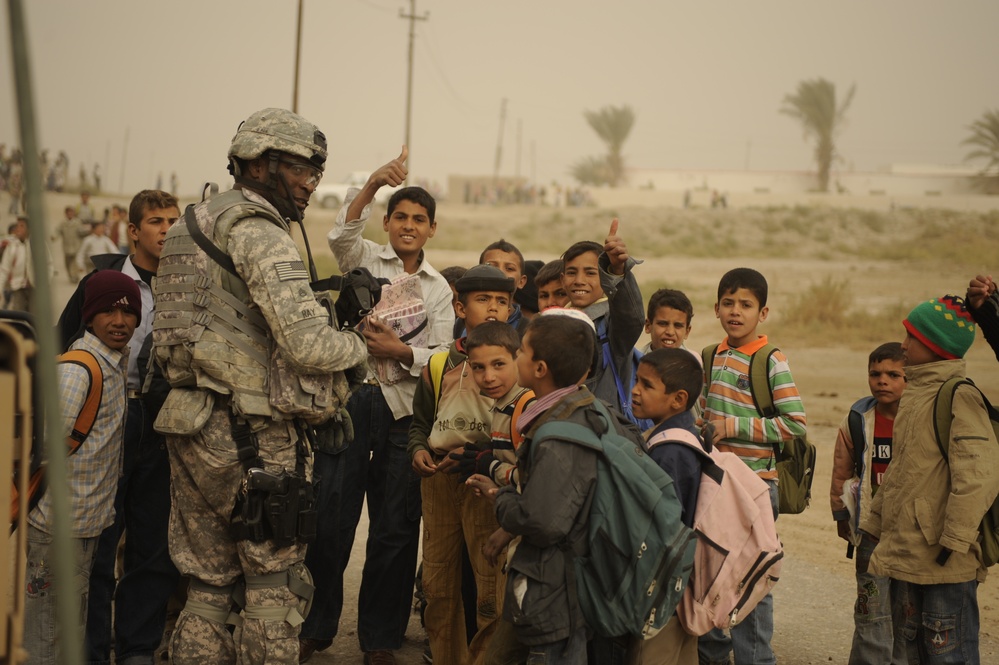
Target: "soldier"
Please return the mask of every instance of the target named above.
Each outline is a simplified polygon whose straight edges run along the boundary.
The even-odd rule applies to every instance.
[[[157,418],[156,429],[165,434],[171,467],[172,499],[169,530],[171,556],[181,573],[190,578],[189,596],[169,644],[173,663],[298,663],[298,634],[312,589],[303,561],[308,540],[315,534],[308,427],[337,415],[350,396],[345,371],[366,361],[364,338],[351,330],[338,331],[313,293],[303,260],[290,234],[289,221],[300,221],[323,171],[327,155],[325,136],[313,124],[285,109],[263,109],[240,124],[227,155],[235,187],[189,208],[167,235],[155,284],[154,354],[172,388]],[[232,616],[234,594],[241,599],[242,617]]]

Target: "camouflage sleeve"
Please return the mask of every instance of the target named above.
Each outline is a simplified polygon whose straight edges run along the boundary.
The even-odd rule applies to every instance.
[[[247,284],[251,297],[265,319],[283,356],[296,370],[309,374],[322,374],[345,370],[366,360],[367,354],[366,346],[361,336],[353,332],[339,332],[330,325],[327,311],[317,302],[309,284],[309,277],[299,250],[289,234],[271,222],[261,218],[251,217],[239,221],[231,229],[228,248],[237,270]]]

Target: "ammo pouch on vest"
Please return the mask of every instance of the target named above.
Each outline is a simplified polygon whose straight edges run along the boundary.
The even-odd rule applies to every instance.
[[[311,483],[296,473],[283,470],[277,473],[258,468],[250,468],[242,484],[237,497],[230,526],[230,533],[235,540],[249,540],[253,542],[273,541],[276,547],[285,547],[297,542],[305,544],[315,541],[317,517],[313,487]]]
[[[303,374],[292,369],[276,347],[271,353],[269,373],[269,400],[272,407],[284,416],[299,417],[311,423],[323,422],[333,415],[341,406],[346,404],[349,397],[349,390],[346,378],[342,372],[323,375],[315,375]]]
[[[156,432],[166,435],[185,436],[193,436],[202,430],[211,414],[215,401],[215,395],[212,391],[189,388],[172,388],[168,394],[154,422],[154,428]]]

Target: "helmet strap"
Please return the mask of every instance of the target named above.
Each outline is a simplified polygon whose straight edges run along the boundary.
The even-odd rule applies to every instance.
[[[311,281],[316,282],[318,279],[317,269],[315,265],[308,237],[306,231],[302,214],[290,196],[290,190],[286,177],[281,173],[277,173],[275,177],[279,178],[289,196],[288,200],[289,206],[292,213],[289,217],[290,221],[298,223],[301,230],[306,251]]]

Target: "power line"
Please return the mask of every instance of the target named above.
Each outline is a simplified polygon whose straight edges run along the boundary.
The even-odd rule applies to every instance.
[[[432,44],[434,40],[432,34],[428,34],[426,39],[420,44],[430,59],[431,63],[451,97],[463,107],[465,112],[481,113],[481,109],[477,108],[469,103],[457,93],[440,63]]]

